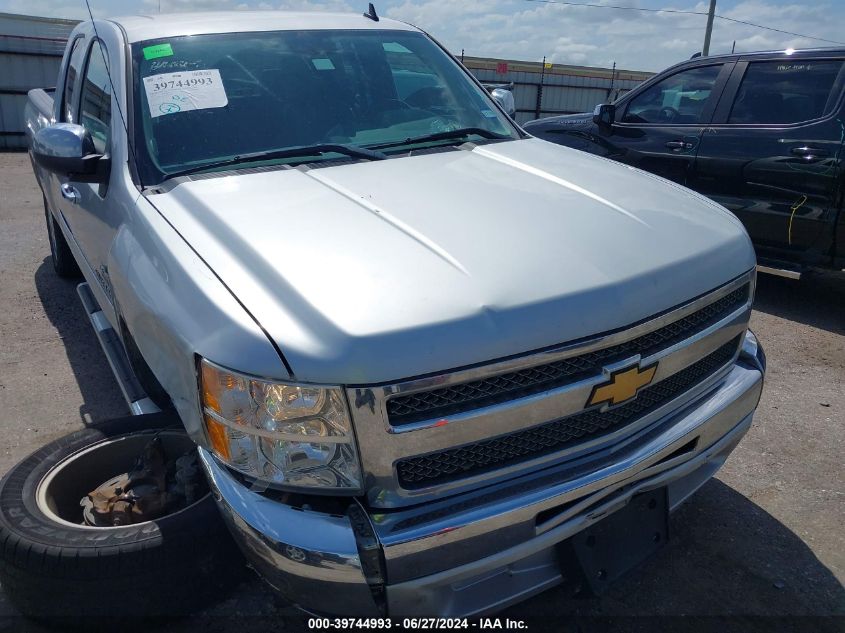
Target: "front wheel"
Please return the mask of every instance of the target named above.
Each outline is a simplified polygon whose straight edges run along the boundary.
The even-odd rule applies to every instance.
[[[174,420],[173,415],[155,414],[118,419],[74,433],[44,446],[11,469],[0,483],[0,581],[11,602],[26,615],[40,619],[125,617],[127,608],[141,616],[169,616],[189,613],[243,577],[244,562],[220,517],[201,468],[195,462],[196,448],[181,428],[164,426]]]
[[[44,208],[52,261],[54,269],[58,276],[65,278],[77,278],[81,276],[81,272],[66,241],[61,229],[49,209],[45,196],[44,201]]]

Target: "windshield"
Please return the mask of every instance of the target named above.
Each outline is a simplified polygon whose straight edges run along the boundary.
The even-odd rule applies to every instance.
[[[418,32],[384,31],[318,30],[213,34],[146,41],[132,45],[135,100],[135,138],[140,174],[145,185],[161,182],[168,175],[259,153],[311,146],[382,147],[385,154],[404,152],[408,149],[453,144],[462,136],[447,133],[466,129],[465,139],[479,142],[496,137],[518,138],[516,130],[482,89],[430,39]],[[325,152],[268,158],[272,163],[316,162],[351,157],[347,154]]]

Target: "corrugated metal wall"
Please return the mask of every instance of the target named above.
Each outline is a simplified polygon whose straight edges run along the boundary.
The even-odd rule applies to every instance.
[[[611,100],[633,88],[652,75],[652,73],[535,62],[537,63],[472,57],[463,57],[463,64],[484,83],[512,84],[517,112],[516,120],[520,123],[539,118],[561,114],[591,112],[596,104]]]
[[[517,111],[516,120],[520,123],[547,116],[592,111],[595,105],[615,98],[650,77],[652,73],[565,65],[471,57],[463,57],[463,64],[483,82],[512,84]],[[26,141],[23,129],[23,115],[27,90],[36,87],[52,87],[55,82],[66,40],[77,21],[34,17],[0,13],[0,149],[24,148]]]
[[[23,123],[23,117],[27,91],[32,88],[52,87],[55,83],[61,59],[67,38],[77,22],[69,20],[51,19],[0,13],[0,149],[23,149],[26,145]]]

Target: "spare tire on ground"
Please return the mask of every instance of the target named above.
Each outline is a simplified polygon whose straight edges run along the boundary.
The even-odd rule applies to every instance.
[[[224,525],[200,469],[198,480],[194,479],[189,456],[180,462],[178,477],[174,478],[174,455],[190,455],[194,448],[174,413],[160,413],[111,420],[51,442],[13,467],[0,482],[0,584],[12,603],[26,615],[41,619],[116,617],[124,621],[137,617],[185,615],[220,596],[224,590],[243,579],[245,563]],[[107,481],[138,466],[136,460],[154,438],[161,453],[169,452],[167,505],[158,507],[155,494],[135,499],[119,486],[127,479]],[[87,495],[105,483],[113,483],[118,496],[107,504],[103,495],[93,505]],[[149,481],[136,479],[138,494],[150,493]],[[83,513],[101,522],[109,527],[85,525]],[[175,479],[185,480],[188,472],[192,488],[187,489]]]

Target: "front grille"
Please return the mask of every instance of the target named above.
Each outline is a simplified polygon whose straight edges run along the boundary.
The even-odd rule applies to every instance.
[[[390,425],[399,426],[423,420],[434,419],[472,410],[531,395],[570,384],[601,372],[603,366],[639,354],[644,358],[696,334],[730,314],[749,299],[750,284],[745,284],[730,293],[695,312],[649,333],[617,345],[545,364],[478,380],[392,398],[385,402]]]
[[[510,465],[557,451],[575,443],[614,431],[662,406],[701,382],[731,361],[739,346],[739,338],[736,338],[685,369],[655,384],[640,391],[636,399],[627,404],[601,412],[597,409],[586,411],[519,432],[428,455],[405,459],[398,462],[397,467],[399,482],[406,490],[443,483],[459,478]]]

